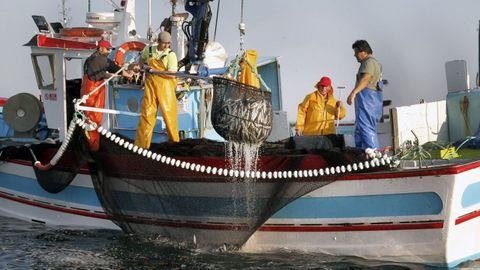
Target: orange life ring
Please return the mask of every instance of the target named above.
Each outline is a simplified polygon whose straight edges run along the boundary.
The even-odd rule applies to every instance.
[[[116,51],[115,60],[114,60],[117,65],[123,65],[124,61],[124,57],[127,52],[132,51],[136,51],[140,52],[144,49],[146,45],[144,43],[136,41],[130,41],[124,43],[118,47]]]
[[[72,37],[99,37],[103,35],[105,31],[104,30],[99,28],[79,27],[76,27],[72,28],[64,28],[60,30],[60,34],[61,36]]]

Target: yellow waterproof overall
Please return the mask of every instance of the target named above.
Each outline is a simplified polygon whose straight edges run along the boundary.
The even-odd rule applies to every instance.
[[[135,145],[147,149],[150,147],[153,131],[156,121],[158,106],[160,106],[161,112],[166,126],[169,142],[179,142],[177,107],[176,91],[177,79],[164,77],[163,75],[156,75],[148,74],[145,80],[145,91],[140,110],[140,117],[135,139]],[[148,62],[148,66],[159,71],[167,71],[166,67],[160,59],[149,58]]]
[[[245,61],[241,61],[240,66],[242,70],[239,80],[242,83],[258,88],[260,87],[260,83],[258,78],[250,67]],[[247,50],[245,55],[245,59],[251,64],[254,69],[255,72],[259,72],[257,70],[257,52],[254,50]]]
[[[339,111],[336,105],[337,100],[333,97],[333,92],[329,92],[325,98],[317,91],[316,91],[306,96],[303,102],[299,104],[296,126],[296,130],[303,130],[303,136],[309,136],[335,134],[336,132],[335,119],[343,119],[345,115],[345,110],[344,106],[341,106]]]

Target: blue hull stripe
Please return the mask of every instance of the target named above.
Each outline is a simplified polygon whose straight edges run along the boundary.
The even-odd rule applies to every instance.
[[[425,193],[417,193],[382,195],[376,195],[314,198],[300,198],[292,202],[275,214],[273,218],[295,218],[299,219],[306,218],[357,218],[403,216],[434,215],[441,213],[443,206],[441,199],[436,193],[427,192]],[[156,213],[161,212],[166,215],[183,216],[203,216],[228,217],[234,215],[238,217],[244,217],[249,215],[258,216],[257,209],[263,209],[268,200],[253,200],[249,206],[244,198],[216,197],[158,196],[147,194],[138,194],[126,192],[114,192],[120,208],[129,211],[137,211],[149,213]],[[251,209],[250,214],[245,209]]]
[[[437,215],[444,209],[441,199],[436,193],[431,192],[419,193],[335,197],[309,198],[299,198],[288,205],[275,214],[272,218],[345,218],[368,217],[399,216],[426,215]],[[166,196],[158,197],[151,195],[116,192],[117,199],[121,202],[125,210],[135,210],[145,212],[156,213],[161,209],[166,214],[180,214],[194,216],[209,209],[209,216],[231,216],[233,211],[238,217],[249,215],[243,210],[245,201],[237,199],[234,204],[231,198],[186,197]],[[93,188],[70,186],[58,194],[52,194],[45,191],[39,186],[37,182],[25,177],[0,172],[0,187],[45,198],[97,207],[101,207],[95,192]],[[191,207],[180,209],[174,205],[190,205]],[[256,215],[255,206],[251,214]],[[232,209],[231,205],[236,205],[236,209]]]
[[[435,192],[425,192],[423,193],[391,194],[383,195],[345,196],[333,197],[307,198],[303,197],[294,201],[276,213],[272,218],[294,218],[298,219],[309,218],[345,218],[372,217],[426,215],[435,215],[440,213],[444,207],[441,199]]]
[[[265,199],[258,199],[247,202],[245,198],[219,197],[201,197],[166,195],[141,194],[119,191],[114,192],[114,194],[117,206],[125,211],[137,211],[147,213],[177,216],[208,217],[237,217],[241,218],[248,217],[255,217],[259,215],[258,209],[264,209],[269,200]]]
[[[46,191],[39,185],[37,181],[26,177],[0,172],[0,187],[12,190],[13,191],[20,192],[50,199],[65,201],[65,203],[73,203],[86,205],[96,207],[101,207],[95,191],[93,188],[80,187],[71,185],[61,192],[57,194],[53,194]]]

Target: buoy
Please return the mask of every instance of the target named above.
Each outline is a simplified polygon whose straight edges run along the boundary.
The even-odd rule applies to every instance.
[[[144,43],[136,41],[130,41],[122,44],[118,47],[115,56],[115,63],[120,66],[124,64],[125,59],[124,58],[126,53],[130,51],[135,51],[140,52],[144,49],[146,45]]]

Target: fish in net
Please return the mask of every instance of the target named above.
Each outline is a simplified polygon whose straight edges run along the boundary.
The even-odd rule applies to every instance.
[[[236,81],[230,80],[220,77],[214,77],[213,80],[214,91],[213,96],[211,120],[215,131],[222,136],[225,140],[242,143],[259,144],[265,141],[270,134],[272,127],[273,112],[272,111],[271,92],[265,91]]]

